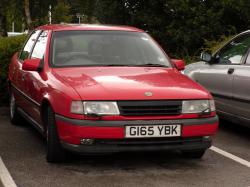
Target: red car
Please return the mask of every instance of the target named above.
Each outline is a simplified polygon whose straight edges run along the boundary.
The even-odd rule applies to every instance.
[[[211,146],[211,136],[216,133],[218,126],[218,121],[212,96],[202,87],[181,73],[185,65],[182,60],[171,60],[154,40],[145,32],[136,28],[129,27],[90,25],[45,25],[38,28],[33,31],[20,52],[14,55],[9,66],[10,114],[12,124],[19,124],[22,116],[36,127],[47,139],[47,162],[63,162],[66,157],[66,151],[85,153],[133,151],[179,150],[186,156],[194,158],[202,157],[206,149]]]

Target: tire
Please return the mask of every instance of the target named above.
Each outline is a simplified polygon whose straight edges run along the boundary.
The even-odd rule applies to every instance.
[[[23,120],[22,116],[18,113],[17,108],[15,97],[13,93],[11,91],[10,96],[9,102],[10,114],[10,120],[13,125],[20,125],[23,121]]]
[[[205,153],[206,150],[202,149],[203,150],[199,150],[187,151],[183,151],[182,153],[183,157],[193,159],[201,159]]]
[[[47,114],[47,129],[46,133],[47,143],[47,162],[54,163],[58,163],[66,161],[66,153],[64,149],[62,147],[59,138],[56,125],[55,122],[55,115],[53,111],[50,107],[48,107]]]

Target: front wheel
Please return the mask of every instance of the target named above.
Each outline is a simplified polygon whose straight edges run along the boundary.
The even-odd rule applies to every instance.
[[[11,91],[10,96],[9,102],[10,114],[10,120],[13,125],[17,125],[21,123],[23,119],[19,113],[18,113],[17,109],[16,100],[14,95]]]
[[[182,154],[185,158],[195,159],[199,159],[202,158],[205,153],[206,150],[202,149],[203,150],[197,150],[187,151],[183,151]]]
[[[55,121],[55,115],[52,109],[49,107],[47,111],[47,117],[48,115],[47,122],[47,131],[46,135],[47,141],[47,161],[53,163],[64,162],[66,159],[66,153],[64,149],[62,147],[59,138]]]

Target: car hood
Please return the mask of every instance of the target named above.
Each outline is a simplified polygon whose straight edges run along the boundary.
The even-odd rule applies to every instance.
[[[56,78],[63,83],[69,85],[77,91],[82,100],[151,100],[174,99],[204,99],[211,98],[211,96],[204,88],[176,70],[172,68],[148,67],[76,67],[72,68],[56,68],[52,71]],[[146,92],[152,92],[147,96]]]
[[[199,73],[201,69],[207,68],[205,67],[207,66],[205,62],[201,61],[193,63],[192,63],[186,66],[184,71],[183,72],[184,74],[193,80],[196,81],[196,77],[197,73]]]
[[[190,72],[198,70],[204,66],[206,65],[206,63],[202,61],[197,61],[199,62],[196,62],[189,64],[185,67],[184,74],[188,75]]]

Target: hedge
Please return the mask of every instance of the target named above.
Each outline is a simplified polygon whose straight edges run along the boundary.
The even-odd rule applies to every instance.
[[[5,37],[0,37],[0,103],[7,103],[8,99],[7,77],[8,75],[8,68],[11,58],[15,52],[19,51],[25,41],[27,37],[27,35],[19,35],[21,36]]]

